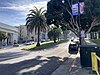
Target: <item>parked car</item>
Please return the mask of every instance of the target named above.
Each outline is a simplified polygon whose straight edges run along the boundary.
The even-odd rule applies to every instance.
[[[35,43],[31,41],[29,42],[25,42],[24,45],[31,45]]]
[[[77,54],[78,52],[78,45],[75,43],[70,43],[69,46],[69,53],[72,54]]]
[[[73,42],[77,44],[78,46],[80,42],[78,38],[74,39]]]
[[[45,39],[41,39],[41,42],[45,42],[46,40]]]

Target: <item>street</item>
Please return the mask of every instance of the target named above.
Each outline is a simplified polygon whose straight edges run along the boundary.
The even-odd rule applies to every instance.
[[[60,65],[61,64],[67,59],[68,56],[69,58],[68,50],[68,46],[69,42],[64,42],[66,43],[62,43],[47,49],[35,51],[27,51],[21,50],[24,46],[21,47],[17,47],[6,50],[1,50],[0,53],[0,75],[51,75],[51,73],[55,71]]]

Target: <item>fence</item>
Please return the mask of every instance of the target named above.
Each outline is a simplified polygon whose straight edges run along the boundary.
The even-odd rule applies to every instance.
[[[96,75],[100,75],[99,73],[98,66],[98,59],[100,62],[100,58],[95,54],[97,53],[93,52],[91,53],[92,65],[92,71],[94,71],[98,74]]]

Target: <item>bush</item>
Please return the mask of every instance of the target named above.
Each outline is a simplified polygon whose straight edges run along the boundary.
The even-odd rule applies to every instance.
[[[100,45],[100,39],[92,39],[92,43],[93,42],[97,44]]]
[[[14,44],[13,47],[19,47],[19,44]]]

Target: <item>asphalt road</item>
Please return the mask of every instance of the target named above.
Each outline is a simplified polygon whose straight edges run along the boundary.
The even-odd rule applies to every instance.
[[[35,51],[28,51],[20,50],[25,46],[19,47],[17,47],[6,50],[1,50],[0,53],[0,75],[51,75],[51,73],[55,71],[67,58],[69,56],[68,51],[68,46],[69,42],[64,42],[66,43],[62,43],[55,46],[50,47],[52,48],[46,49]]]

